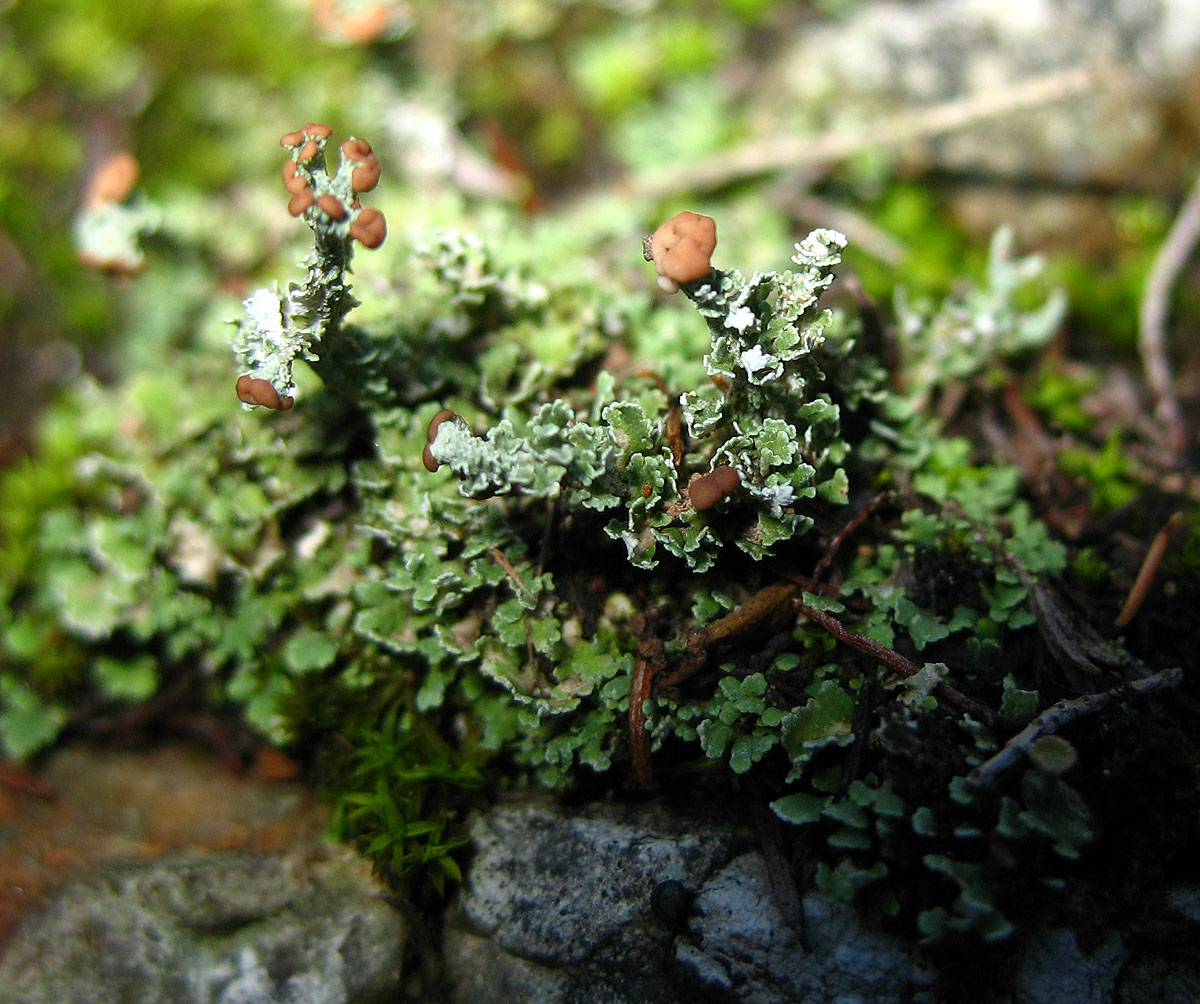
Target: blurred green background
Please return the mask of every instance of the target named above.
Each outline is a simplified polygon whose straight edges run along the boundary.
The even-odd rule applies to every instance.
[[[687,178],[669,194],[639,182],[756,140],[780,125],[818,132],[838,117],[826,107],[767,109],[786,47],[816,24],[852,17],[868,4],[834,0],[452,0],[404,3],[369,0],[6,0],[0,7],[0,457],[23,450],[29,417],[52,387],[82,367],[111,377],[129,361],[191,338],[202,318],[228,308],[255,277],[278,274],[280,254],[295,237],[278,199],[278,134],[309,121],[329,121],[338,133],[369,136],[389,164],[388,197],[398,204],[453,192],[467,206],[499,202],[524,215],[564,212],[597,191],[621,199],[644,217],[683,207]],[[939,292],[982,263],[987,237],[947,212],[946,179],[887,148],[856,153],[835,166],[729,183],[703,193],[695,208],[725,202],[731,244],[765,248],[817,224],[852,228],[850,266],[876,296],[887,296],[898,279],[919,291]],[[1132,360],[1136,300],[1150,257],[1169,224],[1182,179],[1105,194],[1103,240],[1060,255],[1054,277],[1072,289],[1076,323],[1101,332],[1113,352]],[[119,150],[134,154],[142,172],[134,198],[162,210],[162,224],[143,236],[150,267],[133,277],[81,266],[74,230],[90,175]],[[1184,307],[1196,310],[1196,294],[1184,293]]]

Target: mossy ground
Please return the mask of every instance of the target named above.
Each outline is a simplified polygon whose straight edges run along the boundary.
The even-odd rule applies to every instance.
[[[665,553],[656,568],[634,567],[603,513],[553,497],[464,500],[446,470],[433,475],[421,464],[430,418],[451,407],[478,433],[558,398],[591,423],[597,394],[635,403],[659,437],[678,393],[704,386],[712,333],[690,304],[658,298],[639,250],[661,207],[601,192],[572,199],[615,166],[586,156],[596,141],[649,133],[665,115],[707,100],[705,68],[753,33],[773,5],[734,4],[696,14],[698,64],[665,61],[622,83],[612,10],[548,33],[575,69],[566,104],[521,102],[506,51],[542,61],[498,28],[479,67],[458,66],[466,132],[493,112],[505,131],[534,116],[522,206],[420,179],[411,163],[383,181],[378,194],[394,231],[383,249],[355,260],[356,325],[374,384],[299,369],[296,408],[270,417],[237,408],[225,323],[256,283],[285,280],[304,248],[289,232],[268,151],[280,133],[317,114],[294,94],[278,127],[230,130],[204,172],[146,154],[150,190],[168,223],[146,241],[146,272],[113,284],[72,274],[59,290],[65,315],[119,317],[100,375],[68,379],[0,477],[0,597],[3,601],[0,732],[9,756],[27,757],[82,736],[123,743],[189,728],[247,757],[262,743],[284,747],[331,797],[337,824],[413,902],[432,903],[456,880],[465,813],[506,787],[547,784],[566,798],[705,798],[744,819],[748,804],[772,804],[796,881],[857,901],[883,923],[942,947],[995,942],[1036,918],[1151,925],[1154,890],[1192,878],[1198,731],[1194,616],[1200,594],[1200,536],[1194,456],[1173,456],[1158,443],[1129,334],[1130,310],[1168,214],[1126,200],[1118,268],[1059,261],[1032,284],[956,225],[933,185],[848,175],[821,187],[826,198],[870,190],[859,211],[917,249],[900,268],[851,247],[828,298],[851,352],[826,358],[846,495],[806,499],[797,511],[813,523],[758,558],[723,546],[707,569]],[[1076,760],[1064,771],[1028,758],[979,791],[963,781],[1041,710],[1175,666],[1183,684],[1118,700],[1062,729]],[[693,205],[719,218],[721,267],[780,269],[799,230],[768,191],[749,184]],[[1151,592],[1128,626],[1113,626],[1149,543],[1175,512],[1184,514]],[[746,541],[757,512],[737,501],[705,516],[715,538]],[[745,130],[732,109],[718,136],[693,123],[678,147],[700,155]],[[581,94],[612,115],[598,138],[569,133]],[[382,129],[377,79],[365,70],[352,95]],[[406,58],[394,40],[352,57],[372,71]],[[946,361],[936,334],[963,330],[983,339]],[[239,185],[220,189],[207,170],[216,161],[238,164]],[[694,437],[687,472],[705,470],[717,445]],[[1045,307],[1056,277],[1072,291],[1065,316]],[[946,683],[994,717],[987,721],[947,698]],[[629,146],[627,169],[655,159],[646,144]],[[1186,334],[1198,321],[1186,295],[1175,323]],[[1195,388],[1184,382],[1186,418],[1196,427]],[[90,320],[68,328],[80,345],[98,329]],[[66,3],[55,16],[73,24],[87,14]],[[680,25],[659,9],[659,34]]]

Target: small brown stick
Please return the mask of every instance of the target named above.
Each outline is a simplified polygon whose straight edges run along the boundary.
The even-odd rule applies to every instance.
[[[895,146],[923,138],[929,138],[980,124],[991,118],[1039,108],[1093,91],[1102,74],[1098,67],[1078,66],[1029,78],[1003,90],[994,88],[911,111],[887,114],[855,132],[831,132],[815,136],[774,136],[753,142],[699,164],[690,162],[663,170],[633,185],[636,195],[654,199],[683,190],[697,192],[708,191],[751,176],[806,165],[821,165],[846,158],[863,150]]]
[[[766,586],[754,594],[734,610],[708,625],[690,632],[687,641],[688,650],[674,671],[660,680],[660,685],[666,687],[675,686],[700,670],[707,664],[710,649],[716,645],[741,636],[780,611],[800,587],[790,582]]]
[[[848,631],[836,618],[796,601],[796,609],[823,628],[840,641],[862,652],[891,669],[905,676],[911,677],[917,675],[921,668],[897,652],[865,636]],[[967,696],[945,683],[938,683],[935,689],[942,698],[962,711],[989,725],[994,723],[996,715],[990,708]]]
[[[515,569],[505,555],[497,548],[493,548],[489,552],[500,565],[521,591],[531,599],[535,599],[535,596],[520,578]]]
[[[966,777],[966,783],[973,788],[981,788],[995,781],[1027,752],[1038,738],[1055,733],[1065,725],[1079,718],[1096,712],[1130,693],[1143,694],[1159,689],[1178,686],[1183,678],[1182,670],[1177,667],[1164,670],[1151,676],[1131,682],[1102,693],[1086,695],[1078,698],[1061,700],[1040,714],[1019,733],[1011,738],[1002,750],[987,761],[973,769]]]
[[[0,760],[0,786],[41,799],[48,800],[53,797],[53,791],[45,783],[29,770],[16,763]]]
[[[1183,519],[1183,512],[1175,512],[1155,536],[1145,556],[1123,606],[1114,623],[1118,627],[1125,627],[1138,612],[1150,590],[1166,552],[1171,534]]]
[[[802,901],[786,856],[779,818],[768,807],[769,798],[763,790],[761,783],[751,775],[747,775],[745,782],[750,798],[750,808],[753,820],[761,841],[761,851],[773,900],[784,923],[793,930],[801,930],[805,921]]]
[[[1178,453],[1186,446],[1186,433],[1173,386],[1173,380],[1166,347],[1166,332],[1168,305],[1171,290],[1179,274],[1193,253],[1200,236],[1200,178],[1198,176],[1153,263],[1144,288],[1139,310],[1139,349],[1147,379],[1156,401],[1156,415],[1165,427],[1170,448]]]
[[[654,785],[651,757],[651,747],[650,734],[646,727],[645,704],[650,700],[654,678],[664,662],[663,644],[658,638],[646,638],[638,642],[635,651],[635,663],[630,685],[628,723],[630,747],[635,771],[639,783],[646,789],[652,789]]]
[[[674,464],[677,470],[680,468],[685,452],[684,437],[682,427],[682,410],[678,397],[673,397],[670,401],[666,418],[665,429]]]
[[[685,450],[682,428],[682,413],[678,395],[672,395],[664,379],[654,370],[646,368],[636,371],[635,376],[651,379],[667,400],[668,406],[665,429],[674,464],[677,470],[681,465]]]
[[[810,592],[815,590],[824,574],[829,568],[845,540],[861,526],[887,496],[880,494],[869,500],[833,538],[815,566],[807,587]]]
[[[789,583],[772,585],[762,588],[733,611],[704,628],[708,645],[716,644],[741,635],[757,625],[779,610],[785,602],[793,596],[797,589],[795,585]]]

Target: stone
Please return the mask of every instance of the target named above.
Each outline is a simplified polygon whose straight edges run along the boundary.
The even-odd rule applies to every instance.
[[[503,804],[477,819],[473,827],[474,855],[464,890],[449,914],[445,934],[446,959],[457,1003],[488,1004],[522,999],[547,1004],[653,1004],[696,1002],[771,1002],[790,999],[901,1002],[930,980],[912,949],[891,936],[867,931],[851,908],[812,895],[804,901],[805,931],[788,923],[775,898],[755,834],[717,821],[669,814],[656,807],[593,806],[569,811],[537,799]],[[664,887],[672,890],[670,910],[664,910]]]
[[[384,902],[366,864],[346,849],[329,847],[324,855],[245,854],[171,855],[148,862],[108,864],[61,888],[45,908],[24,918],[0,961],[0,986],[6,990],[5,1004],[370,1004],[398,995],[406,926],[393,908]]]
[[[934,0],[922,3],[882,0],[853,6],[843,18],[818,19],[791,34],[757,100],[756,129],[762,135],[862,132],[865,123],[890,123],[926,108],[970,98],[1003,108],[1009,94],[1033,80],[1060,82],[1057,99],[884,146],[910,166],[932,167],[958,180],[951,203],[959,219],[981,235],[1007,223],[1016,223],[1021,240],[1052,248],[1058,234],[1071,250],[1107,246],[1113,237],[1103,193],[1117,191],[1175,193],[1190,175],[1190,160],[1200,133],[1200,5],[1186,0]],[[1085,67],[1095,73],[1086,86],[1066,82]]]
[[[698,980],[711,973],[724,974],[725,985],[738,988],[736,1000],[753,1004],[768,1004],[781,1000],[901,1002],[912,999],[914,991],[931,983],[934,975],[919,964],[913,947],[891,936],[868,929],[852,906],[811,893],[803,900],[804,924],[798,929],[787,924],[773,894],[762,854],[752,851],[736,858],[704,885],[697,897],[697,916],[693,929],[699,954],[692,947],[675,957],[681,966],[693,966]]]
[[[1109,1004],[1113,999],[1117,980],[1129,955],[1128,945],[1118,932],[1112,932],[1098,945],[1089,952],[1081,948],[1074,932],[1066,928],[1054,928],[1035,932],[1028,939],[1016,965],[1014,1004]]]

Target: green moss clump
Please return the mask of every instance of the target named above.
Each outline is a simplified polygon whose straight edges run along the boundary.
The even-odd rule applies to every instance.
[[[1084,630],[1056,597],[1055,581],[1071,567],[1067,550],[1036,517],[1016,469],[994,463],[924,406],[954,380],[985,392],[995,374],[1048,339],[1063,308],[1057,297],[1027,299],[1037,266],[997,238],[983,283],[940,304],[899,304],[898,372],[884,369],[878,332],[828,294],[845,239],[820,230],[795,245],[791,271],[716,270],[683,285],[696,313],[615,279],[597,264],[615,223],[608,218],[518,227],[501,219],[490,240],[432,227],[391,252],[395,272],[352,314],[344,236],[318,235],[306,268],[321,281],[266,295],[277,308],[266,328],[260,293],[237,332],[238,360],[297,406],[268,416],[238,409],[222,359],[206,351],[181,351],[115,389],[80,382],[48,418],[41,461],[5,473],[5,496],[22,501],[4,523],[0,739],[9,755],[28,756],[96,712],[188,694],[243,721],[312,765],[335,801],[335,826],[396,882],[455,880],[460,817],[484,783],[619,787],[679,776],[728,795],[742,783],[763,794],[809,852],[806,877],[928,937],[1006,937],[1015,899],[1073,874],[1103,829],[1095,802],[1104,754],[1078,741],[1079,764],[1059,770],[1044,758],[980,787],[967,779],[1039,712],[1086,689],[1086,666],[1061,662]],[[1106,674],[1134,671],[1128,651],[1077,644]],[[337,299],[310,338],[323,289]]]

